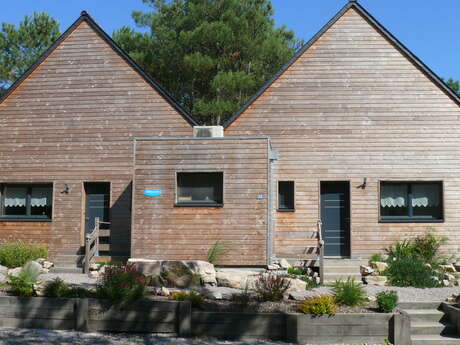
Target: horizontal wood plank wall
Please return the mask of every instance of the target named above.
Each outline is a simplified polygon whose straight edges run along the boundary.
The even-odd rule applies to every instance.
[[[181,115],[168,103],[104,41],[86,22],[82,22],[67,38],[0,106],[0,182],[55,182],[53,220],[49,223],[27,222],[0,222],[0,241],[18,239],[49,244],[52,254],[75,254],[82,243],[83,181],[111,181],[112,251],[129,253],[132,166],[133,158],[133,138],[141,136],[191,136],[192,128]],[[70,187],[71,193],[64,194],[65,183]]]
[[[300,254],[306,245],[313,244],[308,238],[319,216],[319,181],[324,180],[351,180],[352,246],[353,257],[365,257],[398,239],[424,232],[429,227],[435,227],[442,234],[449,236],[450,242],[446,248],[452,253],[460,251],[460,107],[442,91],[421,71],[407,59],[354,9],[350,9],[234,122],[226,130],[226,136],[265,135],[270,136],[273,148],[279,151],[279,159],[276,164],[279,180],[296,180],[296,213],[275,213],[276,234],[275,251],[280,256]],[[378,180],[444,180],[445,223],[429,224],[378,224],[379,207]],[[359,189],[364,177],[368,179],[366,189]]]
[[[132,256],[156,259],[180,259],[205,260],[209,249],[218,240],[227,241],[229,251],[219,263],[225,265],[264,265],[266,261],[267,219],[267,201],[268,139],[241,139],[237,138],[233,140],[202,139],[136,141],[134,188],[132,251]],[[224,171],[224,207],[175,207],[175,175],[177,171]],[[159,197],[149,198],[143,195],[144,188],[160,188],[163,194]],[[257,199],[258,194],[264,194],[262,201]]]

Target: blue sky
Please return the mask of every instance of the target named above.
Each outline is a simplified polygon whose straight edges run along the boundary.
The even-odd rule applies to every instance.
[[[460,81],[460,0],[360,0],[361,4],[404,44],[430,67],[434,72],[443,77],[452,77]],[[0,13],[0,22],[18,23],[23,16],[37,11],[46,11],[59,21],[63,30],[75,20],[83,9],[87,10],[106,31],[110,34],[116,29],[123,25],[135,26],[131,16],[131,10],[147,10],[141,0],[21,0],[9,1],[3,0]],[[272,0],[276,12],[275,17],[277,25],[285,24],[296,32],[298,36],[306,40],[310,39],[348,0]]]

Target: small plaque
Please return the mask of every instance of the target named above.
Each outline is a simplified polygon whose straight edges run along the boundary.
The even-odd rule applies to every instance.
[[[256,198],[258,199],[256,200],[263,200],[264,198],[264,194],[258,194]]]
[[[144,189],[144,195],[148,197],[157,197],[161,195],[161,190],[159,189]]]

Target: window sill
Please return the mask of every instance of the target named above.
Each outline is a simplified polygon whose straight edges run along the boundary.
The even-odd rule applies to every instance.
[[[11,217],[12,218],[4,217],[0,217],[0,222],[52,222],[52,219],[46,218],[29,218]]]
[[[379,223],[443,223],[446,221],[443,219],[381,219],[380,218]]]
[[[293,209],[277,209],[277,212],[294,212],[297,210]]]
[[[222,203],[200,203],[196,202],[198,203],[177,203],[173,205],[176,207],[222,207],[225,205]]]

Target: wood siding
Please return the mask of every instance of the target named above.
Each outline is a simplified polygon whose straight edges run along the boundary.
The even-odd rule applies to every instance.
[[[111,200],[112,240],[111,251],[125,253],[129,252],[131,191],[133,152],[133,138],[141,136],[189,136],[192,132],[191,125],[161,96],[84,21],[83,21],[0,106],[0,182],[54,182],[54,205],[52,222],[0,222],[0,241],[18,239],[48,244],[53,254],[75,254],[82,244],[84,199],[83,182],[100,181],[111,182]],[[70,194],[61,193],[66,183],[70,188]]]
[[[458,253],[460,246],[460,107],[450,98],[378,31],[356,10],[351,8],[282,75],[226,129],[226,136],[269,135],[274,149],[280,152],[276,167],[279,180],[296,180],[296,213],[275,213],[275,251],[279,257],[299,256],[306,246],[316,242],[309,240],[319,215],[319,187],[322,180],[351,181],[351,220],[352,256],[365,258],[396,240],[424,232],[430,226],[451,239],[447,248],[452,253]],[[445,223],[379,223],[379,180],[443,180]],[[367,177],[366,189],[358,188]]]
[[[219,240],[227,241],[229,252],[219,263],[225,265],[264,265],[266,261],[267,234],[268,222],[267,214],[268,176],[268,139],[236,139],[183,139],[136,141],[133,213],[132,256],[153,259],[206,260],[208,249]],[[175,207],[176,171],[224,171],[224,207]],[[143,195],[144,188],[161,189],[162,196],[150,198]],[[260,193],[264,196],[261,201],[257,197]]]

